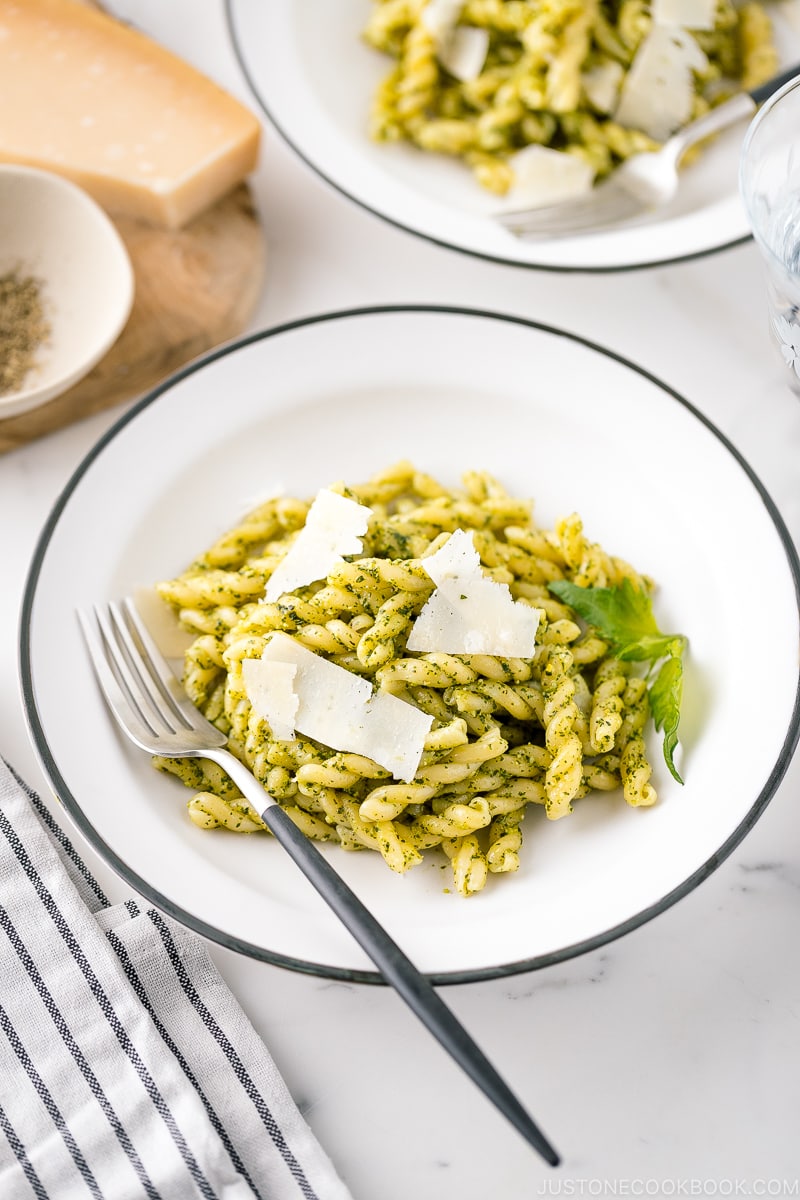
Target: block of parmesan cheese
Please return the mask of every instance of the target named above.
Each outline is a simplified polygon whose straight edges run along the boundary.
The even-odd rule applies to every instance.
[[[258,157],[260,126],[253,112],[183,60],[135,30],[76,0],[0,0],[0,161],[42,168],[66,176],[84,188],[111,214],[139,218],[167,228],[178,228],[226,194],[254,168]]]

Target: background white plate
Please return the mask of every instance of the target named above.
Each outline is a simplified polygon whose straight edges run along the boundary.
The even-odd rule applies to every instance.
[[[677,198],[656,218],[644,223],[547,242],[521,242],[488,217],[499,201],[475,182],[468,168],[458,161],[419,151],[407,144],[377,145],[365,133],[374,89],[388,72],[392,61],[365,44],[360,35],[370,11],[370,0],[268,0],[225,0],[233,44],[253,94],[281,135],[318,174],[354,201],[397,226],[442,245],[508,264],[561,270],[608,271],[678,261],[724,248],[749,237],[749,228],[737,187],[738,157],[745,127],[741,125],[721,136],[685,174]],[[770,5],[783,67],[800,60],[800,26],[788,23],[779,4]],[[800,20],[798,0],[790,0],[786,10]]]
[[[120,874],[157,905],[209,937],[257,957],[332,976],[375,980],[367,960],[271,838],[197,830],[186,817],[187,789],[152,770],[147,757],[118,736],[99,698],[79,634],[75,608],[124,594],[177,572],[238,518],[254,497],[278,485],[305,497],[338,478],[358,480],[404,456],[452,484],[469,468],[488,468],[515,493],[533,496],[541,525],[577,509],[591,537],[660,581],[656,610],[661,627],[691,637],[682,725],[684,788],[668,776],[656,737],[651,747],[660,802],[653,810],[629,810],[617,795],[584,799],[570,818],[547,823],[540,808],[529,811],[520,872],[491,879],[486,891],[468,900],[443,892],[448,878],[435,859],[400,878],[375,855],[324,847],[351,884],[422,969],[445,983],[535,968],[610,940],[661,911],[707,876],[751,827],[784,774],[798,737],[798,564],[788,534],[758,480],[722,435],[683,399],[630,363],[570,335],[510,317],[451,309],[393,308],[336,313],[280,327],[215,352],[149,395],[107,434],[77,470],[44,529],[29,576],[22,613],[21,666],[26,707],[34,742],[57,795],[83,834]]]

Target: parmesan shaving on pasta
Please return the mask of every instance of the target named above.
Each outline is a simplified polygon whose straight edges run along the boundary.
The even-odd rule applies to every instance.
[[[652,11],[654,21],[657,25],[668,26],[677,26],[694,30],[713,30],[715,21],[716,7],[716,0],[653,0]]]
[[[425,28],[430,32],[436,42],[440,44],[446,40],[455,28],[460,17],[463,7],[463,0],[429,0],[422,10],[420,19]]]
[[[474,80],[482,73],[489,47],[489,33],[487,29],[469,25],[461,26],[458,22],[463,6],[462,0],[430,0],[421,13],[421,22],[433,37],[436,57],[441,65],[455,78],[463,82]]]
[[[611,113],[616,106],[625,72],[621,64],[612,59],[594,66],[583,73],[581,81],[584,94],[595,111],[605,114]]]
[[[477,79],[483,70],[489,46],[489,34],[487,30],[471,26],[461,26],[454,29],[451,34],[438,50],[437,55],[439,61],[454,78],[464,82]]]
[[[642,130],[655,140],[662,141],[690,119],[695,91],[693,72],[703,71],[709,65],[706,56],[692,35],[683,29],[655,25],[639,48],[624,82],[615,118],[621,125]]]
[[[284,594],[325,577],[330,570],[347,556],[360,553],[362,549],[362,535],[367,532],[370,509],[328,489],[321,489],[310,507],[305,524],[268,581],[264,595],[264,602],[273,602]]]
[[[533,656],[540,613],[528,604],[513,600],[507,585],[496,582],[483,574],[471,532],[459,529],[452,533],[445,544],[434,554],[422,560],[422,564],[437,586],[415,622],[407,644],[412,651],[497,655],[524,658]]]
[[[275,738],[281,741],[292,741],[295,736],[295,724],[299,701],[294,685],[297,672],[297,666],[291,662],[272,661],[268,670],[264,669],[261,659],[245,659],[242,663],[242,677],[246,693],[255,712],[268,723]]]
[[[508,201],[512,207],[545,206],[590,192],[594,177],[594,170],[586,161],[574,155],[539,145],[529,145],[510,157],[509,164],[514,174],[514,183],[508,194]]]
[[[394,778],[407,782],[414,778],[434,718],[387,692],[375,692],[368,681],[325,659],[281,632],[274,632],[269,638],[260,659],[251,659],[243,663],[243,677],[247,693],[252,705],[269,694],[271,716],[265,716],[275,735],[279,736],[272,722],[277,719],[284,730],[288,727],[333,749],[364,755],[389,771]],[[269,678],[277,669],[284,674],[275,686]],[[291,673],[291,701],[284,686]]]

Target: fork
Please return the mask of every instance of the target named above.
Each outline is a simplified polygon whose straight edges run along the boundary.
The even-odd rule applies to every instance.
[[[493,214],[495,220],[518,238],[530,240],[568,236],[588,230],[601,230],[635,218],[648,216],[671,200],[678,188],[680,160],[689,148],[704,139],[750,117],[774,92],[800,74],[799,63],[752,90],[738,93],[684,127],[665,142],[659,150],[639,153],[630,157],[607,178],[585,195],[555,204],[534,208],[501,211]]]
[[[445,1049],[528,1142],[551,1166],[559,1165],[559,1156],[507,1085],[431,985],[317,849],[248,770],[228,749],[226,736],[201,715],[161,655],[130,598],[77,614],[102,694],[119,727],[140,748],[154,755],[209,758],[220,765],[252,804],[274,836],[378,968],[385,981],[393,987]]]

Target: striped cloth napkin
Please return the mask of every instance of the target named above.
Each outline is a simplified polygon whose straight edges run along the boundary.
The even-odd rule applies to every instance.
[[[200,939],[138,900],[112,906],[48,810],[0,760],[0,1196],[5,1200],[74,1200],[92,1197],[102,1200],[216,1200],[348,1200],[349,1193],[299,1113],[265,1047],[217,971]]]

